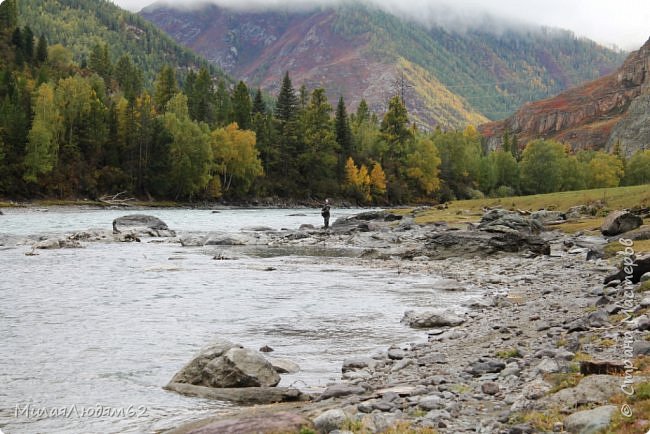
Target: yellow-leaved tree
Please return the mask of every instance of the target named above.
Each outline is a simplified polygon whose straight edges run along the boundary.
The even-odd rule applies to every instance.
[[[210,189],[214,190],[219,186],[223,194],[242,195],[248,193],[255,179],[263,175],[263,169],[256,143],[256,136],[254,132],[246,130],[240,130],[237,123],[231,123],[225,127],[214,130],[211,134],[211,143],[213,155],[213,177],[221,178],[210,183]],[[212,191],[213,197],[217,197],[216,191]]]
[[[587,183],[589,188],[596,188],[617,187],[624,174],[624,169],[623,164],[619,158],[615,155],[608,154],[599,150],[589,162],[588,167]]]
[[[366,166],[362,165],[358,168],[353,160],[350,156],[346,162],[345,168],[346,178],[346,185],[348,193],[359,203],[368,203],[372,200],[371,191],[371,179]]]

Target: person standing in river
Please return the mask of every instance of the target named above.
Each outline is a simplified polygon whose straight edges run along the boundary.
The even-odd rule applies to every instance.
[[[321,209],[321,214],[324,220],[324,227],[326,230],[329,226],[330,212],[330,206],[329,199],[325,199],[325,201],[322,208]]]

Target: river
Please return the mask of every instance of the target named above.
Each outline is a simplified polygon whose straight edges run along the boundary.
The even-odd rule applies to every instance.
[[[0,385],[0,428],[5,434],[49,432],[84,433],[155,432],[225,409],[228,404],[181,396],[161,389],[200,348],[215,338],[224,338],[254,349],[267,345],[274,349],[273,356],[292,360],[301,366],[301,373],[283,376],[282,385],[292,385],[307,390],[318,389],[340,378],[340,363],[347,357],[368,355],[395,343],[422,341],[427,337],[399,323],[405,310],[430,306],[451,306],[475,294],[435,293],[427,286],[436,276],[398,272],[392,267],[348,257],[324,248],[292,251],[272,249],[228,249],[225,260],[214,259],[225,254],[217,246],[188,248],[148,238],[141,243],[86,243],[82,249],[43,250],[29,257],[30,246],[0,246]],[[237,231],[254,225],[295,229],[301,224],[323,224],[316,209],[202,210],[147,210],[178,232]],[[69,233],[94,228],[109,229],[114,218],[131,212],[72,208],[47,210],[5,209],[0,217],[0,234],[21,235]],[[333,219],[360,211],[332,209]]]

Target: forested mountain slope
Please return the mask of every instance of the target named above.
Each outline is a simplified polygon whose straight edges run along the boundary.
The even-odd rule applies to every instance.
[[[427,27],[390,14],[361,2],[347,2],[334,7],[297,11],[279,9],[248,11],[229,10],[212,4],[186,9],[176,9],[163,3],[151,5],[140,12],[142,16],[170,34],[174,39],[191,48],[235,76],[272,92],[277,91],[284,72],[289,70],[296,84],[305,84],[308,88],[325,87],[331,100],[343,94],[353,109],[363,97],[374,111],[383,112],[390,97],[402,93],[412,117],[428,127],[439,125],[445,128],[456,128],[506,117],[524,102],[540,99],[614,70],[623,61],[623,54],[603,47],[589,40],[579,38],[567,31],[520,27],[516,30],[497,32],[474,29],[454,31],[438,26]]]

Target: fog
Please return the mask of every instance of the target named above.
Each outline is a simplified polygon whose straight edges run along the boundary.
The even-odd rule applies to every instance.
[[[497,31],[505,27],[530,24],[539,26],[556,27],[573,31],[576,35],[587,37],[607,46],[615,45],[624,49],[637,49],[650,37],[650,3],[646,0],[621,0],[614,2],[610,0],[409,0],[365,0],[391,13],[417,21],[426,25],[439,25],[459,30],[478,27]],[[295,9],[304,9],[309,7],[334,5],[342,0],[207,0],[222,6],[239,9],[285,8]],[[151,4],[153,0],[113,0],[117,5],[133,11],[137,11]],[[195,0],[164,0],[164,3],[177,7],[194,8],[202,2]]]

